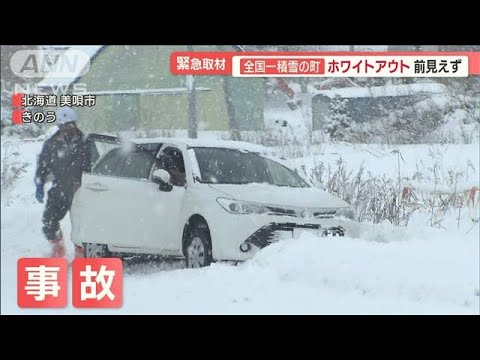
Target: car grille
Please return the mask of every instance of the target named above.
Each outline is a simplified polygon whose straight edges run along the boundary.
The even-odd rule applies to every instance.
[[[296,212],[294,210],[290,209],[275,207],[267,206],[267,208],[273,213],[271,214],[277,215],[296,216],[297,216]]]
[[[326,236],[330,235],[337,236],[344,236],[344,230],[341,226],[325,228],[318,224],[306,224],[284,223],[271,223],[259,229],[246,240],[246,243],[250,243],[260,248],[263,248],[273,243],[292,237],[294,229],[303,229],[320,230],[320,236]]]
[[[292,231],[278,230],[266,234],[266,242],[269,244],[275,243],[279,241],[291,238],[292,234]]]
[[[314,217],[317,218],[332,218],[335,216],[336,212],[336,210],[326,210],[324,211],[320,211],[314,212]]]
[[[304,216],[302,215],[303,211],[286,208],[275,207],[271,206],[267,206],[267,207],[271,212],[272,215],[283,216],[289,216],[303,218]],[[336,210],[332,209],[327,209],[323,210],[314,210],[311,215],[315,218],[332,218],[336,215]]]

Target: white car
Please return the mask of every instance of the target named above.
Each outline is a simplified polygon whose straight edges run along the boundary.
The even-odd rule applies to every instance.
[[[296,173],[268,154],[268,149],[248,143],[225,141],[206,142],[192,139],[149,139],[131,140],[125,143],[114,137],[90,134],[92,162],[91,172],[83,174],[82,185],[75,195],[71,209],[72,239],[75,244],[83,246],[87,257],[104,257],[113,254],[152,254],[185,258],[188,267],[202,267],[219,260],[241,261],[249,259],[260,249],[271,243],[302,229],[319,233],[343,236],[344,232],[334,215],[351,215],[352,210],[348,203],[320,189],[311,186]]]

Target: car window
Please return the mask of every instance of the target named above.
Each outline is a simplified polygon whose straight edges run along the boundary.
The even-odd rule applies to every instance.
[[[119,148],[120,144],[115,140],[118,140],[114,137],[103,135],[92,134],[88,136],[88,141],[90,149],[90,154],[91,168],[95,168],[98,162],[102,161],[106,156],[106,155],[114,149]]]
[[[272,180],[265,164],[264,158],[254,153],[249,153],[231,149],[217,148],[204,148],[198,147],[194,149],[201,174],[201,181],[207,183],[230,184],[265,183],[272,183]]]
[[[117,148],[111,150],[102,158],[98,162],[95,166],[92,171],[93,174],[104,175],[116,175],[116,170],[119,164],[121,164],[122,159],[121,148],[117,147]]]
[[[118,168],[118,171],[116,171],[116,176],[129,178],[144,179],[149,179],[151,169],[155,159],[151,153],[144,151],[137,151],[135,152],[131,152],[125,155],[122,166]]]
[[[267,166],[272,178],[274,184],[279,186],[302,187],[308,187],[308,184],[304,180],[300,178],[300,176],[293,171],[278,163],[269,159],[265,159]]]

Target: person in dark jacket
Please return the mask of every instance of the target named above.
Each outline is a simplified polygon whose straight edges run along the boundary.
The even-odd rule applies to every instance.
[[[62,257],[66,254],[63,236],[59,223],[70,209],[75,192],[81,185],[82,173],[90,170],[90,152],[86,137],[76,126],[77,118],[76,113],[70,107],[62,107],[56,113],[56,122],[59,128],[55,134],[45,141],[41,153],[39,154],[35,178],[36,190],[36,199],[42,204],[44,199],[44,186],[48,181],[52,181],[52,186],[48,192],[48,196],[42,220],[43,224],[43,231],[47,239],[52,245],[52,257]],[[75,255],[80,257],[84,250],[75,248]]]
[[[183,187],[186,183],[186,177],[184,164],[182,154],[176,150],[164,157],[163,163],[163,167],[170,175],[170,180],[171,184],[175,186],[179,186]]]

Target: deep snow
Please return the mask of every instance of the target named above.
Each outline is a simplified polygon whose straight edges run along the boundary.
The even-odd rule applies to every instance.
[[[125,268],[124,289],[124,305],[121,309],[103,310],[74,309],[70,303],[66,309],[47,310],[19,309],[16,303],[16,263],[18,258],[44,256],[48,255],[48,246],[41,233],[41,214],[44,207],[34,199],[33,174],[36,154],[42,145],[38,142],[16,143],[2,143],[2,168],[4,164],[5,151],[10,151],[9,160],[14,158],[13,152],[18,151],[18,158],[31,163],[14,185],[7,187],[2,183],[1,227],[1,313],[32,314],[138,313],[182,314],[269,313],[292,314],[372,313],[419,314],[480,314],[479,286],[479,226],[473,226],[466,210],[462,212],[460,223],[456,220],[457,213],[451,213],[443,224],[446,229],[437,229],[426,226],[428,215],[418,214],[412,218],[407,228],[396,228],[389,224],[364,225],[358,238],[317,238],[309,234],[266,247],[252,260],[236,266],[221,263],[199,270],[182,269],[182,262],[130,265]],[[344,146],[335,145],[335,154],[323,154],[322,160],[333,160],[341,153],[353,168],[364,162],[368,170],[394,176],[396,172],[389,150],[379,157]],[[476,154],[467,146],[462,148],[448,147],[445,153],[452,153],[444,165],[463,167],[468,157],[479,172],[478,144]],[[427,161],[428,146],[402,148],[408,164],[409,159]],[[61,223],[68,239],[69,223],[68,218]],[[73,258],[73,246],[69,242],[68,259]],[[298,165],[299,159],[293,162]]]

